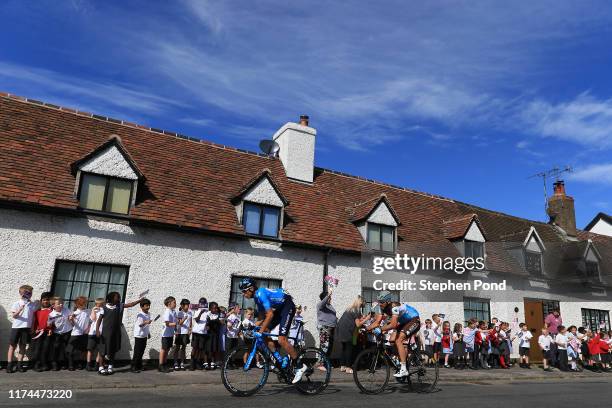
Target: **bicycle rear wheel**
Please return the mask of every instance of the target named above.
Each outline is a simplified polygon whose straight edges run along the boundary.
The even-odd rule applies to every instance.
[[[300,393],[308,395],[315,395],[321,393],[328,385],[330,380],[332,368],[330,360],[327,356],[321,349],[311,347],[305,348],[300,351],[296,360],[296,367],[302,364],[306,365],[307,369],[298,383],[294,384],[296,388]]]
[[[383,391],[389,382],[390,374],[390,364],[383,352],[376,348],[370,348],[360,352],[355,361],[353,368],[353,377],[356,384],[361,391],[367,394],[377,394]]]
[[[222,379],[225,388],[233,395],[242,397],[252,395],[258,392],[266,383],[270,369],[270,364],[267,358],[258,350],[256,353],[256,358],[253,358],[249,366],[245,367],[246,362],[252,350],[252,347],[243,346],[230,351],[225,357],[221,371]],[[257,362],[264,366],[258,369]]]
[[[410,359],[410,365],[408,369],[410,374],[411,384],[412,388],[417,392],[422,393],[431,393],[435,389],[439,376],[439,365],[435,363],[433,367],[427,367],[427,363],[429,356],[423,352],[413,354]]]

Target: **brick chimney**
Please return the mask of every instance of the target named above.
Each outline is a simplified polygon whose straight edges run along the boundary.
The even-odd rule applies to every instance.
[[[314,175],[314,161],[315,149],[316,129],[309,126],[309,117],[306,115],[301,115],[298,123],[289,122],[282,126],[273,136],[273,140],[277,142],[280,148],[279,157],[289,178],[305,182],[312,183]]]
[[[554,183],[553,188],[553,195],[549,198],[547,211],[550,218],[550,223],[560,227],[570,236],[576,236],[577,232],[575,215],[574,200],[572,197],[566,195],[564,181],[560,180]]]

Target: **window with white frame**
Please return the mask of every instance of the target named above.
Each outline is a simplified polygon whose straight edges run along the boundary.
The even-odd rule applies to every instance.
[[[248,202],[244,202],[243,207],[243,218],[242,222],[246,233],[250,235],[254,235],[277,238],[279,234],[279,226],[280,222],[281,208],[273,206],[266,205]]]
[[[120,178],[87,173],[82,173],[81,177],[79,197],[79,206],[83,209],[91,210],[109,213],[124,214],[128,214],[132,197],[134,181]]]
[[[379,251],[390,252],[395,252],[395,227],[384,225],[368,222],[367,225],[367,244],[370,249]]]

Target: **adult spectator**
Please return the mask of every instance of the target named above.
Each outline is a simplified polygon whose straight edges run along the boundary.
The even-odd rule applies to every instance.
[[[362,316],[361,311],[364,304],[363,300],[361,296],[357,296],[350,306],[344,312],[338,322],[337,329],[337,336],[342,348],[341,363],[340,370],[349,374],[353,372],[352,368],[354,355],[354,340],[355,330],[359,328],[365,323],[369,316]]]
[[[332,299],[332,288],[330,287],[327,292],[322,292],[320,295],[320,302],[318,302],[316,306],[317,310],[317,325],[319,332],[320,349],[329,357],[332,350],[334,338],[334,332],[337,325],[337,318],[335,309],[331,303]],[[324,369],[321,365],[320,369]]]

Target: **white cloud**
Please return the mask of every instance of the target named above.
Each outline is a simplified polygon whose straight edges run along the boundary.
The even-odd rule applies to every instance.
[[[521,114],[524,123],[529,126],[528,130],[544,137],[550,137],[578,143],[597,148],[612,148],[612,99],[598,99],[586,92],[567,102],[562,102],[554,104],[541,100],[537,100],[529,103]]]
[[[612,163],[608,163],[604,164],[595,164],[576,169],[575,172],[568,177],[573,180],[589,183],[597,183],[601,184],[612,185]]]

